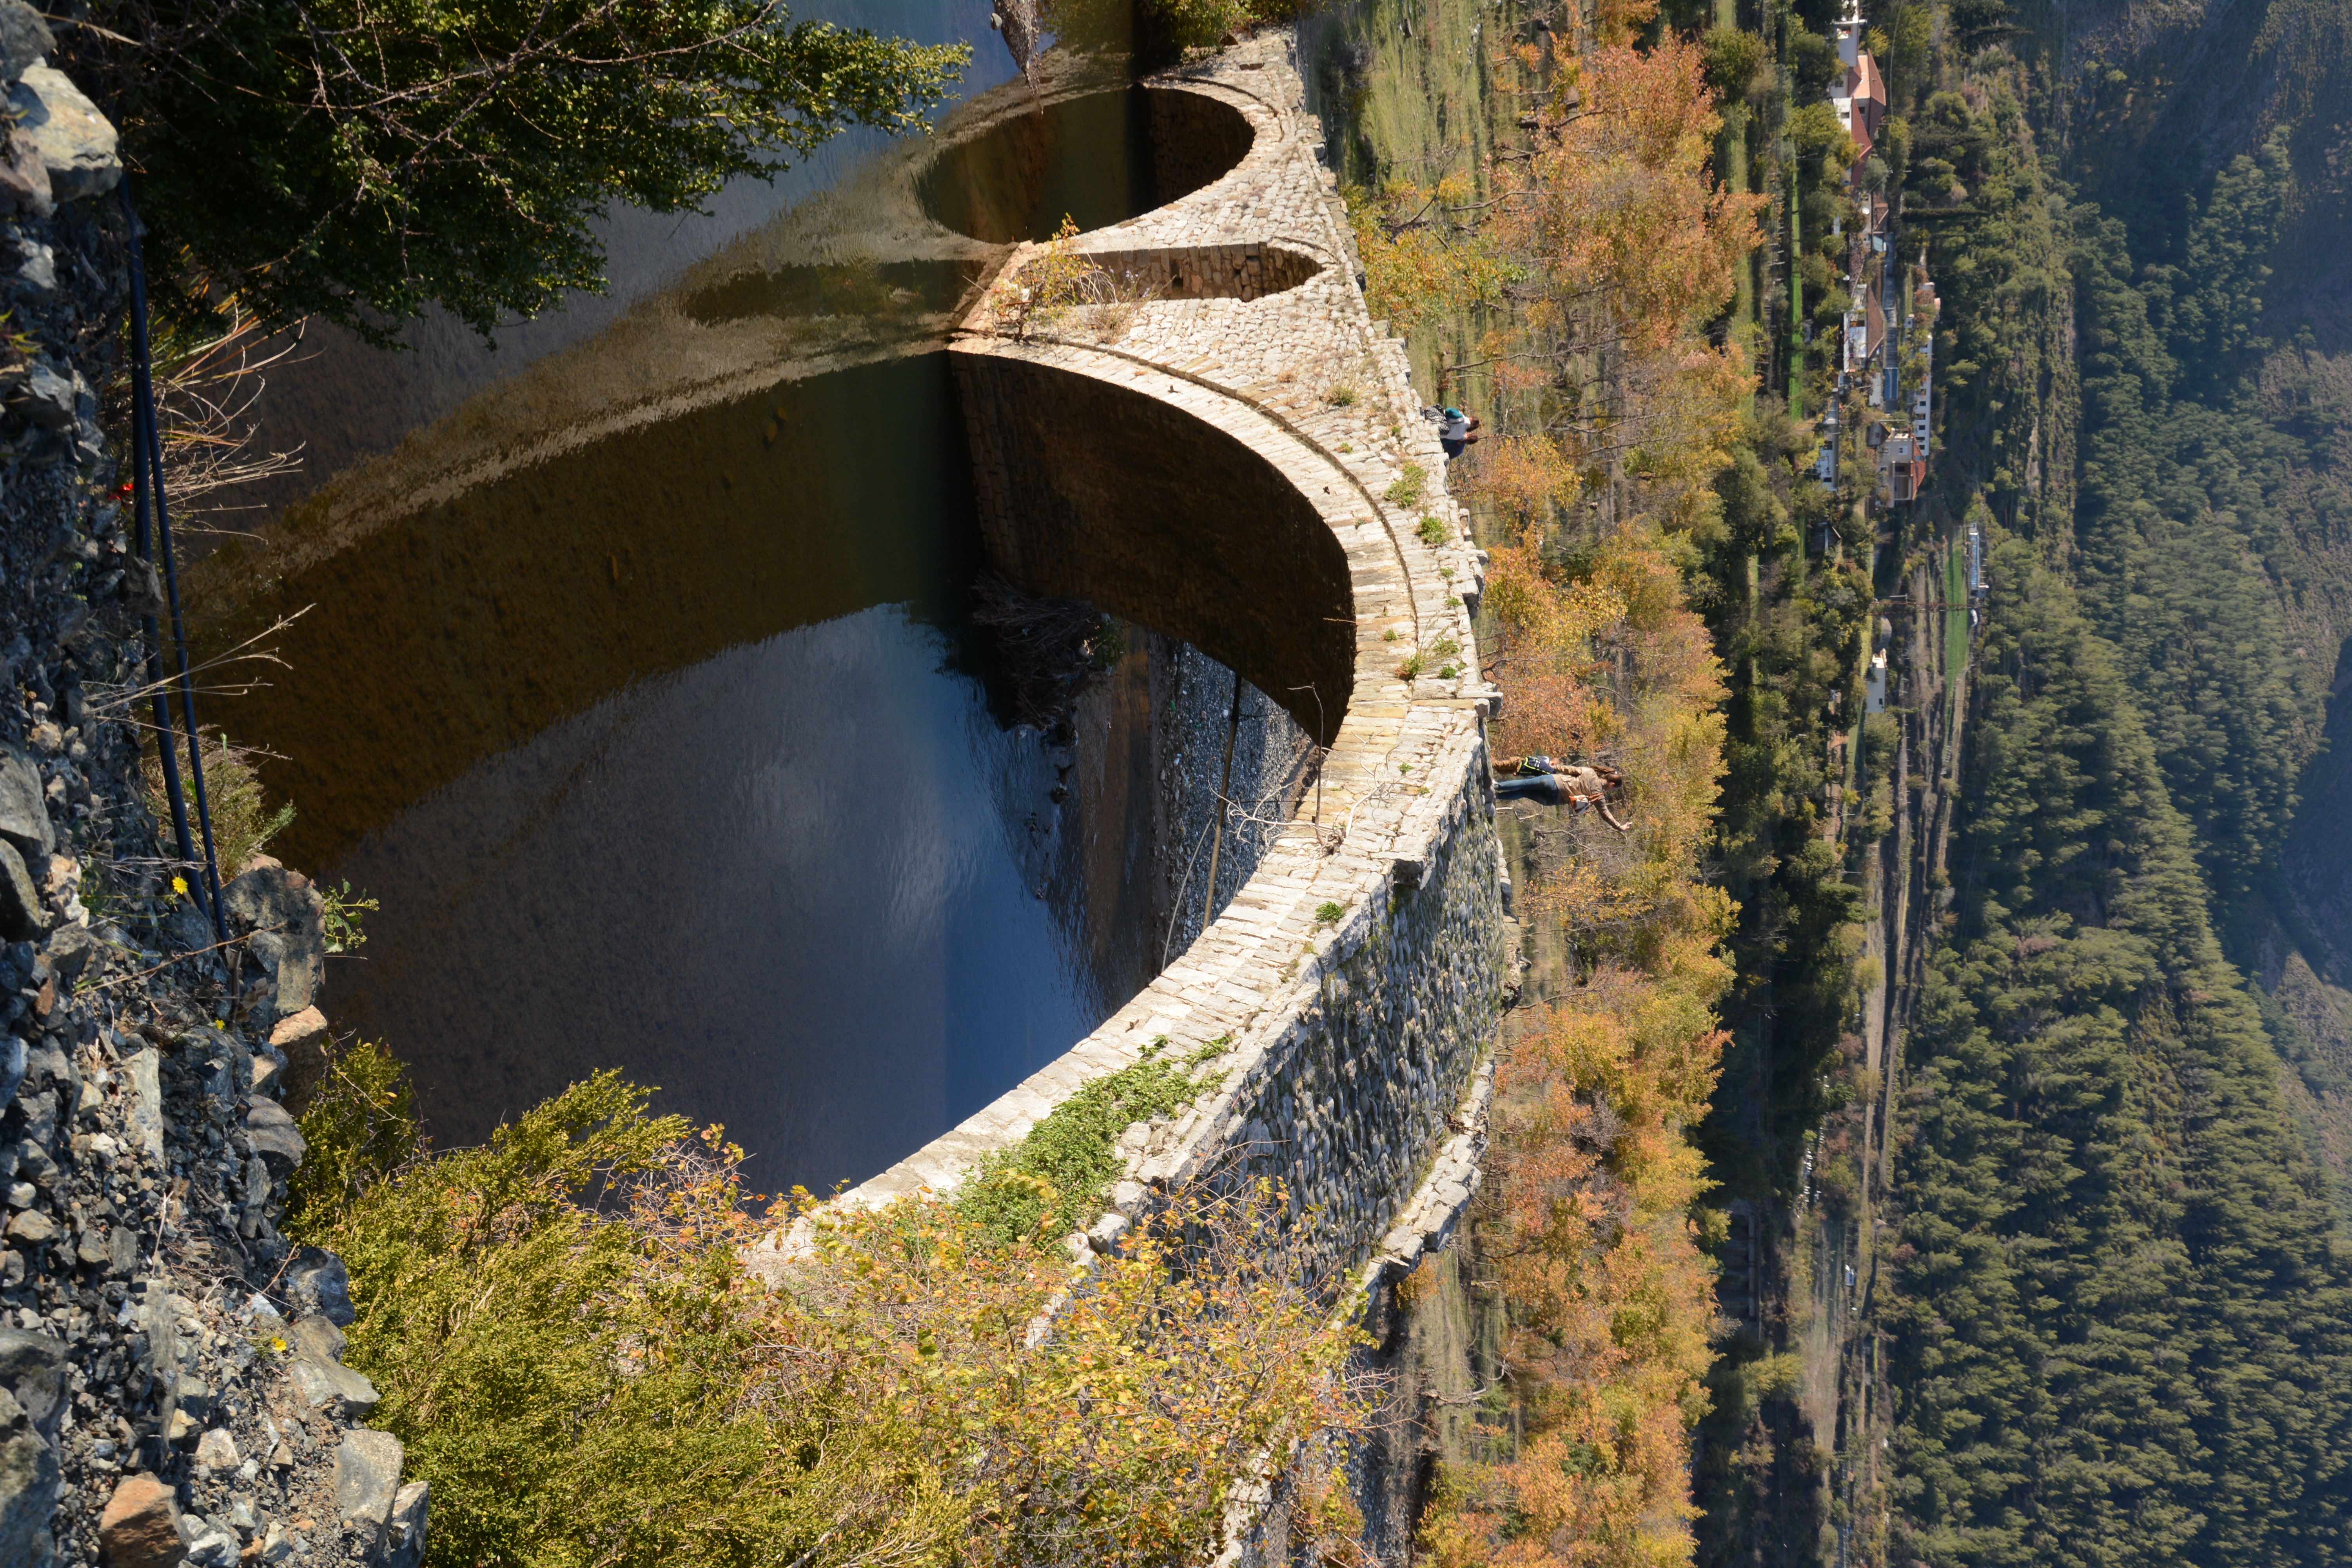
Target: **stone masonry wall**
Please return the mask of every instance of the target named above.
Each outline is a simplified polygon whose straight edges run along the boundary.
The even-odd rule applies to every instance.
[[[1322,269],[1318,258],[1280,246],[1245,243],[1197,248],[1087,252],[1090,262],[1125,288],[1155,289],[1170,299],[1227,298],[1248,301],[1301,286]]]

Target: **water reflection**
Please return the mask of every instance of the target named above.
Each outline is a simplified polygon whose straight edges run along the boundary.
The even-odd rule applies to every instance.
[[[926,216],[917,182],[929,153],[899,147],[683,275],[606,325],[407,434],[397,451],[352,467],[196,573],[208,644],[220,647],[305,605],[317,606],[274,639],[286,668],[210,713],[237,741],[268,748],[264,784],[300,809],[277,852],[382,900],[364,954],[333,966],[324,1003],[337,1028],[383,1039],[413,1065],[438,1137],[463,1143],[596,1067],[665,1087],[656,1107],[727,1124],[767,1187],[862,1179],[940,1132],[1078,1040],[1154,973],[1152,716],[1146,655],[1130,655],[1059,745],[991,717],[989,650],[965,622],[969,586],[981,565],[963,429],[940,351],[950,322],[999,252]],[[1118,212],[1211,166],[1099,143],[1083,112],[1026,154],[1019,190],[984,157],[956,165],[972,212],[1079,196]],[[999,129],[1030,101],[1014,83],[973,110]],[[1115,120],[1159,134],[1177,119],[1118,108]],[[1087,169],[1116,185],[1087,196]]]
[[[384,898],[366,964],[337,979],[336,1016],[400,1045],[424,1088],[424,1109],[445,1138],[478,1139],[499,1119],[555,1092],[591,1064],[665,1087],[664,1105],[726,1121],[764,1187],[856,1179],[958,1121],[1077,1040],[1141,982],[1116,952],[1089,951],[1085,929],[1065,917],[1085,903],[1084,830],[1050,805],[1055,758],[1030,733],[999,729],[974,678],[944,673],[949,638],[898,606],[882,606],[781,634],[614,696],[472,771],[371,837],[334,868]]]
[[[861,1178],[950,1126],[1071,1045],[1148,979],[1149,716],[1141,655],[1091,701],[1071,752],[991,716],[988,649],[965,623],[966,590],[981,557],[943,360],[923,353],[770,389],[623,432],[457,496],[291,574],[250,616],[292,602],[320,605],[279,639],[288,666],[268,687],[215,710],[231,733],[271,747],[264,782],[301,808],[280,849],[382,900],[363,962],[339,965],[327,1002],[338,1025],[387,1040],[416,1068],[425,1111],[444,1141],[468,1142],[593,1068],[616,1067],[666,1089],[660,1105],[725,1123],[773,1185]]]

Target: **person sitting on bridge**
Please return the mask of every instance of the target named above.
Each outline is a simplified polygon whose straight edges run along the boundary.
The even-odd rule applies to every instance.
[[[1620,771],[1607,765],[1572,766],[1543,755],[1497,759],[1494,764],[1496,798],[1500,801],[1528,800],[1556,806],[1566,804],[1580,816],[1588,805],[1596,808],[1605,822],[1622,832],[1630,830],[1631,824],[1619,819],[1609,808],[1605,796],[1609,789],[1622,789],[1624,781]]]
[[[1442,410],[1440,424],[1441,446],[1449,460],[1459,458],[1470,444],[1474,444],[1481,438],[1476,433],[1482,422],[1477,417],[1467,417],[1456,407],[1447,406]]]

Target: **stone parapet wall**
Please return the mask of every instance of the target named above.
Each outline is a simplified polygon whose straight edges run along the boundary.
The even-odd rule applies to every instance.
[[[1129,1129],[1113,1206],[1074,1247],[1106,1249],[1170,1187],[1202,1177],[1280,1179],[1330,1280],[1406,1267],[1451,1228],[1475,1184],[1495,1035],[1508,974],[1508,914],[1482,724],[1494,696],[1479,680],[1471,623],[1482,559],[1466,545],[1433,427],[1420,416],[1402,346],[1370,321],[1354,278],[1354,247],[1283,35],[1151,81],[1156,106],[1192,94],[1238,110],[1255,139],[1228,174],[1164,207],[1074,241],[1106,271],[1158,266],[1181,295],[1007,324],[979,299],[950,347],[985,533],[1002,569],[1034,590],[1087,598],[1200,647],[1277,700],[1326,749],[1317,776],[1223,911],[1150,984],[1086,1040],[958,1128],[845,1196],[862,1205],[956,1185],[979,1159],[1012,1145],[1074,1091],[1162,1047],[1180,1058],[1213,1045],[1217,1087],[1172,1121]],[[1040,247],[1016,247],[997,275],[1013,282]]]
[[[1317,850],[1269,860],[1168,976],[1177,997],[1212,1013],[1237,980],[1265,987],[1263,1002],[1218,1064],[1225,1079],[1182,1116],[1159,1128],[1132,1127],[1121,1147],[1132,1176],[1114,1195],[1114,1212],[1123,1219],[1160,1192],[1200,1179],[1274,1179],[1286,1184],[1294,1214],[1312,1218],[1316,1253],[1335,1277],[1370,1258],[1392,1253],[1409,1266],[1424,1237],[1399,1223],[1456,1126],[1457,1110],[1471,1093],[1499,1020],[1507,956],[1496,830],[1484,784],[1484,747],[1474,733],[1447,736],[1431,772],[1452,787],[1402,800],[1386,847],[1417,852],[1353,879],[1360,893],[1324,940],[1302,893],[1320,891]],[[1433,1231],[1449,1226],[1473,1180],[1450,1171],[1456,1201],[1414,1217]],[[1124,1226],[1107,1218],[1091,1239],[1107,1246]],[[1266,966],[1286,947],[1297,955],[1268,974]]]

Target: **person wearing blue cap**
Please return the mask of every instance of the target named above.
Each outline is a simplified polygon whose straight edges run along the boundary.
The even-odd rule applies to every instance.
[[[1481,438],[1476,433],[1482,422],[1476,417],[1466,417],[1457,407],[1448,406],[1443,409],[1440,423],[1441,446],[1449,460],[1459,458],[1470,444],[1474,444]]]

